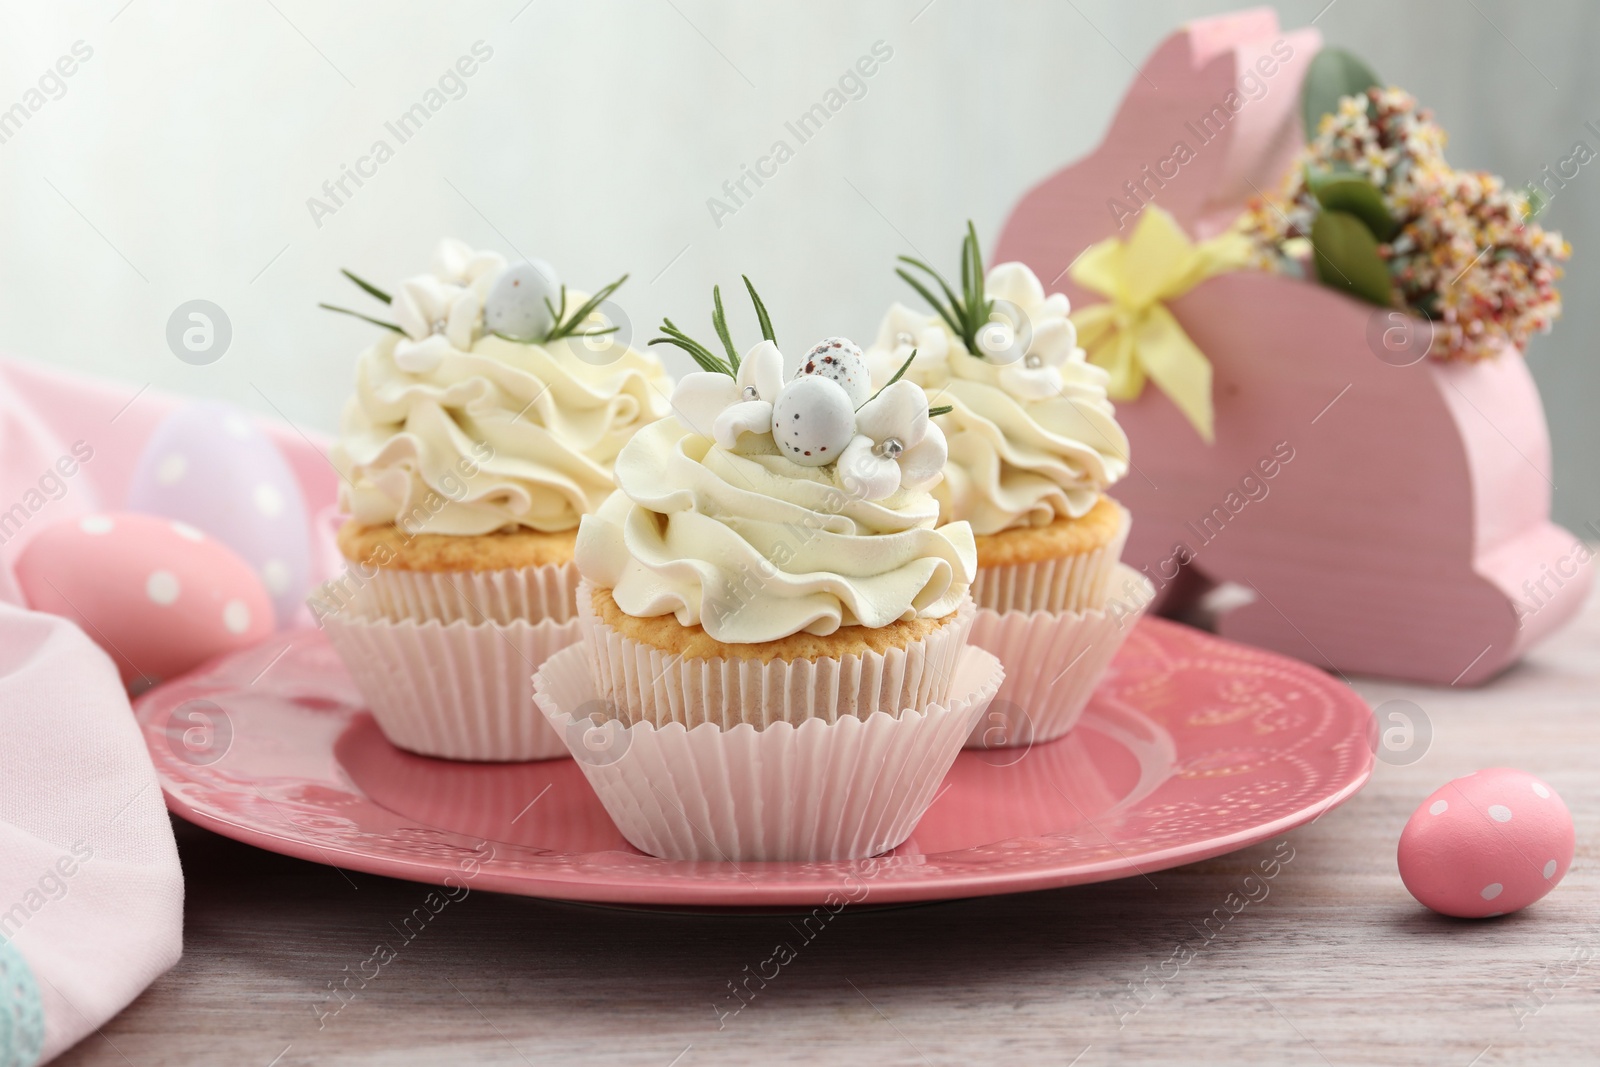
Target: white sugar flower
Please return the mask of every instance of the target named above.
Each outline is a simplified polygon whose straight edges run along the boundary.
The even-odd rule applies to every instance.
[[[433,268],[435,276],[442,281],[459,287],[475,289],[481,301],[485,298],[499,276],[507,268],[507,261],[499,253],[491,251],[475,251],[459,239],[447,238],[442,240],[435,250]]]
[[[434,253],[432,271],[403,281],[393,299],[394,317],[405,335],[395,347],[394,360],[401,369],[411,373],[429,373],[452,351],[469,351],[480,328],[485,298],[506,266],[505,258],[492,251],[475,251],[459,239],[442,239]]]
[[[396,320],[405,335],[396,346],[393,359],[401,369],[411,373],[430,373],[450,351],[466,351],[470,349],[481,317],[482,298],[475,290],[452,285],[428,273],[401,282],[392,304]]]
[[[988,274],[985,281],[986,293],[993,299],[1006,302],[1012,315],[1019,312],[1023,320],[1015,326],[1026,347],[1021,359],[1001,366],[997,376],[1000,387],[1018,399],[1037,400],[1059,395],[1064,384],[1060,368],[1073,354],[1077,346],[1077,332],[1069,317],[1070,305],[1066,296],[1058,293],[1046,295],[1039,280],[1032,270],[1019,261],[998,264]]]
[[[773,342],[764,340],[751,348],[741,362],[736,376],[706,371],[690,373],[680,380],[673,392],[672,405],[679,419],[687,428],[729,450],[735,449],[741,434],[769,434],[772,429],[772,405],[782,387],[783,356]]]
[[[938,315],[924,313],[897,302],[890,307],[881,323],[876,340],[865,354],[874,382],[885,382],[895,374],[915,352],[916,356],[907,372],[907,377],[914,381],[920,380],[921,372],[945,364],[949,347],[949,335]]]
[[[869,501],[886,498],[901,488],[912,490],[925,489],[940,480],[947,456],[947,444],[943,432],[930,421],[927,395],[921,387],[903,379],[888,386],[856,412],[857,433],[838,460],[838,476],[846,491]]]

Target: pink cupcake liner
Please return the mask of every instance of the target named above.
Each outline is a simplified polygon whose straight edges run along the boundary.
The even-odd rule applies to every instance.
[[[970,638],[973,645],[989,650],[1005,664],[1005,681],[993,702],[974,727],[965,748],[1007,748],[1051,741],[1068,733],[1077,723],[1103,675],[1155,592],[1148,578],[1120,563],[1114,570],[1122,587],[1138,590],[1133,596],[1085,612],[998,612],[980,608]]]
[[[1122,520],[1118,531],[1108,543],[1097,550],[1072,557],[1001,566],[980,567],[972,588],[972,596],[978,607],[1002,614],[1013,611],[1081,612],[1091,610],[1107,603],[1112,581],[1131,527],[1129,512],[1118,505]]]
[[[757,728],[745,722],[727,729],[706,721],[690,729],[680,722],[624,724],[597,682],[586,647],[573,647],[551,657],[534,677],[535,701],[557,733],[566,738],[573,755],[623,836],[640,851],[666,859],[721,861],[818,861],[863,858],[887,851],[909,838],[977,719],[999,688],[1005,672],[994,655],[971,647],[963,651],[954,670],[947,701],[894,715],[880,712],[861,718],[848,714]]]
[[[744,722],[762,728],[778,722],[800,723],[811,719],[864,718],[879,711],[893,713],[944,701],[976,611],[970,601],[964,601],[955,618],[921,640],[883,654],[867,651],[858,656],[804,660],[686,659],[622,635],[594,614],[591,583],[584,581],[578,590],[578,613],[586,645],[597,662],[597,685],[601,694],[615,701],[620,718],[662,726],[674,722],[690,726],[708,722],[727,729]]]
[[[368,585],[347,598],[347,588],[337,579],[313,594],[313,611],[356,684],[384,735],[395,746],[426,756],[476,761],[523,761],[566,756],[566,746],[532,705],[532,673],[551,655],[580,639],[577,619],[470,623],[464,620],[391,618],[383,614]],[[335,588],[347,599],[330,600],[328,594]]]

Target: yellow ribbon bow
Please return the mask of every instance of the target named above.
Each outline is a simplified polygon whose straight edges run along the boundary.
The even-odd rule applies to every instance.
[[[1170,214],[1152,205],[1146,207],[1127,242],[1112,236],[1086,250],[1070,270],[1077,284],[1108,297],[1107,302],[1081,308],[1070,315],[1089,360],[1110,372],[1108,395],[1116,401],[1134,400],[1142,393],[1147,375],[1174,403],[1208,444],[1214,440],[1211,365],[1164,304],[1207,278],[1246,265],[1251,247],[1242,236],[1230,232],[1195,245]]]

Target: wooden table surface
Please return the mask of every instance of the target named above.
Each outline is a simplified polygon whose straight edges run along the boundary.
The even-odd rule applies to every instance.
[[[1434,732],[1427,754],[1407,767],[1380,763],[1369,787],[1343,807],[1279,840],[1190,866],[1093,886],[920,906],[844,912],[737,1015],[718,1020],[728,985],[793,934],[784,915],[677,915],[560,904],[475,891],[443,912],[336,1015],[317,1021],[330,985],[354,970],[427,891],[415,883],[331,869],[257,850],[178,822],[188,893],[184,959],[126,1011],[57,1061],[61,1064],[497,1064],[586,1063],[648,1067],[780,1063],[969,1064],[1249,1063],[1490,1065],[1600,1063],[1600,883],[1595,842],[1600,825],[1600,597],[1583,617],[1498,680],[1478,690],[1439,690],[1357,679],[1369,703],[1405,697],[1425,710]],[[1399,831],[1418,802],[1447,779],[1494,764],[1522,767],[1555,785],[1578,820],[1578,853],[1569,877],[1551,896],[1523,913],[1483,923],[1448,920],[1423,910],[1402,888],[1394,857]],[[1295,852],[1264,899],[1205,944],[1195,929],[1283,839]],[[1200,946],[1181,968],[1168,963],[1180,945]]]

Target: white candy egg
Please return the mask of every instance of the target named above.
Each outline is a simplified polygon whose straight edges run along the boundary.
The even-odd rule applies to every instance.
[[[806,354],[797,375],[816,375],[833,381],[845,391],[853,408],[858,408],[872,396],[871,374],[861,349],[846,337],[829,337],[817,343]]]
[[[816,467],[835,461],[855,435],[855,408],[844,388],[830,378],[817,375],[803,375],[784,385],[773,405],[773,438],[783,454],[797,464]]]
[[[537,340],[543,338],[555,324],[550,307],[560,308],[560,281],[553,267],[543,260],[531,259],[512,265],[497,279],[484,304],[485,330],[521,340]]]

